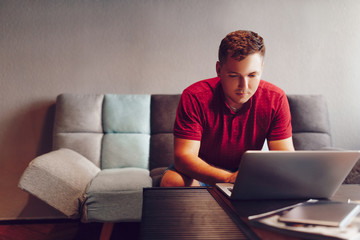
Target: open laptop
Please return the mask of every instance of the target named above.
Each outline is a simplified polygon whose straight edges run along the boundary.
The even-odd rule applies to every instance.
[[[234,184],[228,183],[219,183],[215,185],[230,198],[236,200],[265,199],[298,199],[321,198],[329,198],[334,195],[360,157],[360,151],[296,151],[292,152],[284,151],[248,151],[244,153],[241,161],[237,178]]]

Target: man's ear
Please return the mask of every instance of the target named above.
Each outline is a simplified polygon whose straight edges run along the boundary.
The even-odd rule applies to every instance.
[[[263,72],[264,66],[264,62],[262,63],[261,72],[261,76],[259,77],[261,77]]]
[[[221,65],[219,61],[217,61],[216,64],[216,68],[217,76],[220,77],[221,69]]]

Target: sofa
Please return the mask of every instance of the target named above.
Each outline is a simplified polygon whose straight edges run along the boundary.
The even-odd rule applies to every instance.
[[[53,137],[53,150],[32,160],[20,179],[19,187],[44,201],[70,218],[79,218],[84,222],[122,222],[141,221],[142,205],[142,192],[144,187],[157,187],[165,170],[173,160],[173,136],[172,132],[177,106],[180,98],[179,94],[167,95],[77,94],[60,94],[56,100],[56,108]],[[294,146],[296,150],[311,150],[327,148],[331,148],[332,144],[328,112],[324,97],[317,95],[288,95],[292,118]]]

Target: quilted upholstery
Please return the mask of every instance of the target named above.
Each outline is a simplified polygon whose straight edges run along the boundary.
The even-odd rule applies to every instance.
[[[102,107],[104,95],[91,95],[93,94],[86,95],[62,94],[57,97],[53,142],[53,149],[57,150],[61,148],[66,148],[71,149],[87,158],[97,166],[100,167],[101,148],[103,132],[102,127]]]
[[[150,95],[86,94],[82,95],[70,94],[62,94],[57,97],[53,147],[54,151],[47,155],[43,155],[33,161],[20,182],[20,187],[39,197],[69,217],[81,216],[84,221],[137,221],[141,219],[142,201],[142,187],[152,187],[152,181],[149,175],[150,115]],[[87,166],[81,169],[76,168],[76,164],[81,162],[94,167]],[[76,192],[68,185],[74,182]],[[78,176],[83,177],[83,182],[79,183]],[[92,170],[87,176],[86,173],[88,169]],[[47,167],[39,168],[43,163]],[[68,154],[64,155],[65,150]]]
[[[149,159],[150,125],[150,95],[123,95],[107,94],[104,99],[103,110],[103,126],[104,136],[102,150],[102,162],[101,169],[128,167],[136,167],[148,169]]]

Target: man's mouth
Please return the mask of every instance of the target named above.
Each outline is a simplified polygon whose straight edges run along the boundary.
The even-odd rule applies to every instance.
[[[240,96],[244,96],[248,94],[248,92],[235,92],[236,95]]]

